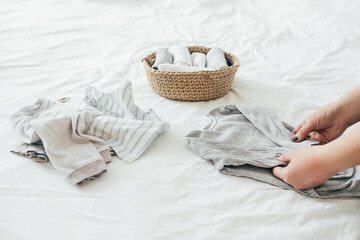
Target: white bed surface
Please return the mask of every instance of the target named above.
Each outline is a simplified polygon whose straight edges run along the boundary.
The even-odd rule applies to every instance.
[[[313,199],[263,183],[249,179],[232,177],[218,173],[210,162],[204,161],[189,149],[183,137],[190,131],[204,127],[208,121],[206,113],[213,108],[229,104],[262,104],[273,108],[283,121],[294,125],[320,106],[332,101],[360,83],[360,3],[356,1],[191,1],[103,1],[99,0],[49,1],[6,1],[0,1],[0,121],[0,147],[1,151],[0,184],[0,239],[245,239],[360,239],[360,201],[356,199],[341,199],[325,200]],[[112,89],[123,79],[131,79],[136,103],[144,110],[151,108],[163,120],[170,124],[170,129],[156,139],[151,147],[135,162],[127,164],[116,158],[108,166],[108,172],[100,178],[80,187],[74,187],[49,164],[41,164],[12,154],[8,151],[19,143],[9,122],[9,116],[23,106],[33,104],[38,97],[53,99],[83,94],[86,87],[91,85],[105,91]],[[169,47],[176,44],[218,46],[238,57],[241,64],[231,91],[225,97],[206,102],[182,102],[165,99],[155,94],[147,82],[141,59],[159,47]]]

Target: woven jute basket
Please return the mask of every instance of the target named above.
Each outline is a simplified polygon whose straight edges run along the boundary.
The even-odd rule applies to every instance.
[[[153,91],[162,96],[169,99],[185,101],[200,101],[209,100],[221,97],[227,94],[230,90],[237,70],[239,66],[239,61],[237,57],[229,53],[225,52],[225,57],[229,67],[220,70],[191,72],[175,72],[154,70],[151,66],[154,64],[155,60],[156,52],[153,52],[142,60],[146,72],[147,78]],[[190,53],[195,52],[201,52],[206,54],[211,49],[203,46],[189,46],[188,48]]]

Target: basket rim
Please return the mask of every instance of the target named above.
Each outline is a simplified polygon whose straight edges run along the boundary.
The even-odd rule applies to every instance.
[[[240,65],[238,58],[234,55],[228,52],[224,51],[225,55],[225,57],[228,56],[232,59],[229,59],[232,61],[233,65],[229,67],[217,70],[207,70],[203,71],[187,72],[181,72],[165,71],[161,71],[153,69],[147,59],[154,58],[157,52],[153,52],[148,55],[142,59],[143,64],[147,71],[158,74],[163,74],[184,75],[195,75],[199,74],[200,75],[209,74],[220,73],[225,71],[229,71],[231,69],[237,69]],[[208,51],[212,48],[201,46],[187,46],[189,50],[193,48],[203,48]]]

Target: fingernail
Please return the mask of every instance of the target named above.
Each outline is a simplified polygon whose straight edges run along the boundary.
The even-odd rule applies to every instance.
[[[277,153],[276,156],[276,157],[280,157],[282,154],[281,153]]]
[[[293,141],[297,141],[298,139],[298,137],[296,136],[294,136],[290,139]]]

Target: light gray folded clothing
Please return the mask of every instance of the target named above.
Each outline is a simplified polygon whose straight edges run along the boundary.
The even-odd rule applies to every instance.
[[[186,46],[177,45],[170,47],[168,50],[171,54],[173,58],[173,64],[175,65],[188,66],[192,66],[192,61],[190,53],[187,47]]]
[[[38,99],[34,105],[25,107],[12,115],[11,121],[18,136],[24,143],[31,144],[25,151],[19,150],[13,152],[30,157],[46,153],[46,158],[42,155],[42,161],[50,160],[55,169],[66,175],[72,184],[77,185],[85,182],[88,180],[100,175],[106,171],[105,162],[111,162],[111,157],[109,147],[104,141],[94,136],[86,135],[82,133],[90,126],[92,116],[89,111],[81,111],[74,106],[70,106],[61,102],[43,99]],[[33,143],[39,144],[43,144],[45,151],[42,150],[41,146],[37,146]]]
[[[215,47],[210,49],[206,56],[206,66],[207,68],[211,68],[217,70],[219,70],[228,67],[227,62],[225,58],[224,52],[221,48],[217,47]]]
[[[160,65],[159,66],[159,70],[162,71],[179,72],[188,72],[205,71],[211,71],[215,69],[213,69],[201,67],[186,66],[170,64],[162,64]]]
[[[59,101],[40,99],[33,105],[25,107],[12,115],[11,121],[17,135],[25,144],[31,144],[31,149],[25,147],[11,152],[30,158],[37,158],[38,154],[43,154],[41,161],[49,160],[57,170],[67,175],[71,183],[78,185],[101,175],[105,171],[104,163],[111,161],[109,148],[112,147],[113,153],[123,160],[128,163],[137,159],[148,149],[157,136],[168,128],[168,124],[161,121],[152,110],[145,112],[134,103],[131,81],[120,81],[119,87],[115,88],[110,92],[102,92],[92,87],[86,88],[85,97],[63,98]],[[34,143],[43,144],[46,151],[40,148],[35,149]]]
[[[102,92],[93,87],[86,88],[85,97],[63,98],[62,102],[43,99],[39,99],[34,105],[25,107],[13,114],[11,121],[17,135],[24,143],[30,144],[41,141],[30,122],[35,119],[50,117],[57,117],[66,116],[76,112],[87,111],[91,113],[92,120],[88,127],[84,133],[104,140],[116,153],[118,157],[127,163],[129,163],[139,158],[151,145],[159,135],[169,127],[167,123],[160,120],[151,109],[146,112],[139,108],[134,102],[131,81],[121,81],[118,87],[109,92]],[[16,154],[28,156],[25,151],[20,151],[17,148]]]
[[[201,67],[205,68],[206,66],[206,55],[204,53],[198,52],[193,52],[192,54],[191,52],[192,62],[192,66],[197,67]]]
[[[298,190],[272,175],[272,168],[288,164],[277,160],[275,156],[297,148],[318,144],[318,142],[311,140],[305,140],[299,143],[294,143],[289,139],[293,136],[291,133],[272,110],[265,107],[259,106],[228,105],[211,110],[208,114],[212,121],[202,130],[193,131],[186,136],[190,148],[204,159],[212,161],[215,167],[221,172],[225,174],[241,177],[247,177],[271,184],[287,190],[292,190],[309,197],[320,198],[360,197],[360,166],[354,167],[338,172],[323,184],[317,187],[313,188]]]
[[[76,107],[72,106],[68,106],[58,101],[54,101],[43,99],[38,99],[35,104],[30,106],[26,106],[22,108],[11,116],[11,122],[15,131],[17,136],[25,143],[30,144],[42,141],[38,135],[37,135],[30,123],[31,120],[40,118],[49,117],[58,117],[68,115],[71,113],[79,111]]]
[[[31,121],[31,124],[43,143],[46,153],[55,169],[67,176],[68,180],[74,185],[78,185],[83,183],[106,172],[106,166],[105,162],[111,161],[111,156],[108,145],[102,140],[93,136],[82,134],[91,122],[91,117],[89,112],[81,112],[79,113],[72,113],[71,115],[60,117],[39,118]]]
[[[153,69],[158,70],[158,68],[160,64],[169,63],[173,63],[173,59],[172,56],[169,51],[163,48],[161,48],[156,51],[156,55],[155,62],[152,66]]]

